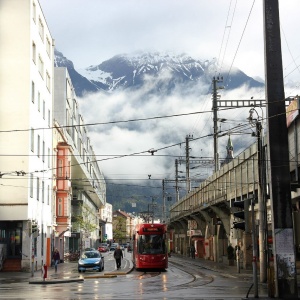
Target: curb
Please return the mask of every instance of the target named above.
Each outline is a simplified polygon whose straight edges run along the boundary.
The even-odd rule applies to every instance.
[[[101,278],[113,278],[117,277],[117,274],[106,274],[102,275],[96,275],[88,276],[84,276],[84,279],[88,279]]]
[[[115,277],[119,275],[126,275],[130,272],[108,272],[110,273],[105,273],[104,276],[115,276]]]
[[[38,280],[34,281],[35,280],[29,281],[29,284],[54,284],[65,283],[78,282],[82,282],[85,280],[81,278],[75,278],[73,279],[60,279],[54,280],[56,279],[44,280],[46,281],[42,280]]]

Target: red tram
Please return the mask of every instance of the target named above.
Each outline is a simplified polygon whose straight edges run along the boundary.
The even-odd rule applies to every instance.
[[[136,269],[166,269],[168,266],[168,258],[166,238],[166,224],[150,224],[146,223],[136,225],[135,232],[133,236],[133,263]]]

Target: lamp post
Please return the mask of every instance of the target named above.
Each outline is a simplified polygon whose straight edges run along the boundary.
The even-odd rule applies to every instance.
[[[256,128],[256,132],[251,135],[257,137],[257,149],[258,159],[259,181],[259,195],[258,199],[259,237],[259,247],[260,269],[260,282],[267,282],[267,227],[266,204],[266,174],[265,157],[265,153],[263,145],[263,128],[262,124],[263,118],[261,118],[255,108],[251,108],[249,112],[250,114],[248,118],[249,122],[252,126]],[[255,112],[256,118],[254,115]]]

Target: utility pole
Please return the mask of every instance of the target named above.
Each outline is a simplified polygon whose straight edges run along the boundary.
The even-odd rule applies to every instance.
[[[262,120],[263,122],[263,115],[261,119],[255,108],[251,108],[249,111],[250,115],[248,119],[250,124],[256,128],[256,132],[251,134],[257,138],[257,145],[258,167],[259,180],[258,197],[258,209],[259,231],[259,250],[260,272],[260,282],[267,282],[267,241],[268,233],[267,226],[266,203],[266,176],[265,157],[265,153],[263,143],[263,137],[264,139]],[[256,112],[256,117],[252,116]]]
[[[190,148],[189,145],[189,140],[193,138],[193,136],[191,135],[187,135],[186,138],[186,192],[189,193],[191,189],[190,174],[190,170],[189,153]]]
[[[163,178],[162,182],[163,198],[163,207],[162,211],[163,223],[167,222],[166,221],[166,210],[165,195],[165,181]]]
[[[269,131],[267,136],[268,140],[269,168],[268,172],[269,176],[272,217],[273,244],[274,256],[274,270],[270,269],[270,275],[274,272],[275,284],[275,298],[294,299],[298,297],[295,250],[292,211],[288,144],[288,132],[286,122],[286,116],[282,62],[279,11],[279,0],[263,0],[264,20],[264,30],[266,87],[267,113],[268,126]]]
[[[218,114],[217,116],[218,106],[217,101],[220,97],[217,92],[217,89],[220,87],[217,87],[217,83],[223,81],[223,78],[221,77],[213,77],[212,83],[213,87],[212,97],[213,103],[212,109],[213,111],[213,119],[214,127],[213,125],[214,133],[214,157],[215,167],[215,171],[216,173],[219,169],[219,162],[218,143]]]
[[[176,202],[180,201],[179,200],[179,193],[178,178],[178,159],[175,159],[175,181],[176,197]]]

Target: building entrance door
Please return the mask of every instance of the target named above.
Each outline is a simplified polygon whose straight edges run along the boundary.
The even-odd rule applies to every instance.
[[[8,236],[7,237],[8,244],[7,242],[7,257],[11,258],[20,257],[21,257],[22,250],[21,243],[21,232],[22,234],[21,228],[13,228],[15,229],[10,228],[7,232]]]

